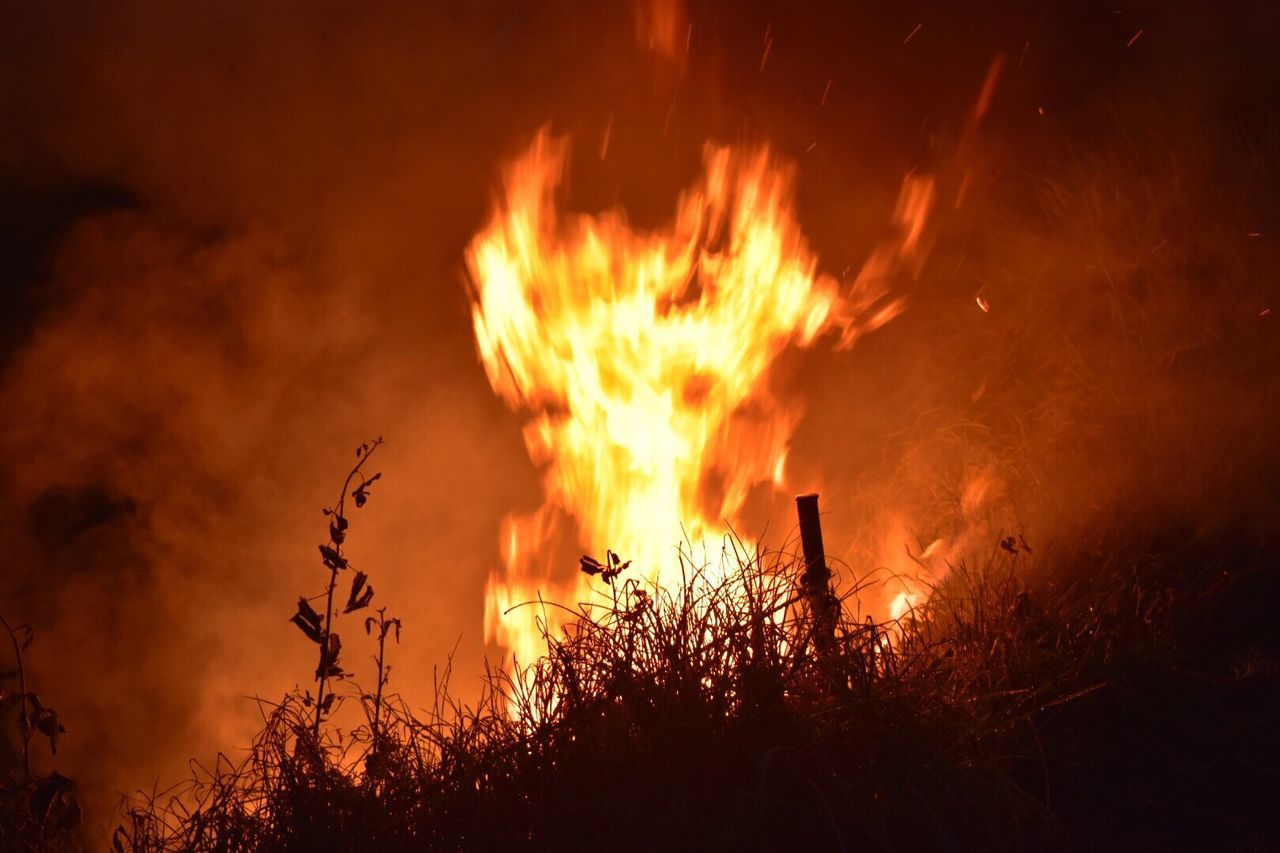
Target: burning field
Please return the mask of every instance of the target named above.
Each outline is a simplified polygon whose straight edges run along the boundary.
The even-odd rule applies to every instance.
[[[289,10],[130,3],[15,9],[0,41],[4,237],[0,528],[10,565],[0,582],[0,847],[22,850],[803,849],[1278,849],[1280,644],[1273,612],[1280,599],[1280,340],[1276,333],[1280,221],[1280,17],[1269,5],[909,4],[898,7],[635,0],[626,4],[309,5]]]

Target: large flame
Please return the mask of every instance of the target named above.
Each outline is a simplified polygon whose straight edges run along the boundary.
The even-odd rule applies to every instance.
[[[767,387],[771,364],[787,346],[807,346],[829,331],[842,347],[899,314],[902,302],[888,297],[888,280],[900,263],[922,257],[922,228],[933,190],[928,179],[907,179],[895,216],[895,237],[875,251],[854,281],[845,285],[821,273],[792,213],[791,174],[764,150],[750,152],[708,145],[703,179],[680,199],[673,224],[655,232],[633,231],[620,210],[595,216],[562,214],[553,199],[565,162],[567,143],[540,133],[527,153],[508,168],[492,221],[474,240],[467,252],[478,350],[494,390],[515,410],[531,414],[523,433],[530,459],[541,468],[545,500],[537,511],[504,519],[500,570],[491,573],[486,594],[486,634],[527,664],[545,649],[538,619],[556,631],[556,610],[511,607],[540,598],[570,605],[593,598],[589,578],[574,565],[554,565],[555,545],[573,536],[587,552],[601,556],[607,547],[623,555],[651,584],[680,587],[676,546],[720,541],[754,487],[782,481],[785,456],[800,411],[780,403]]]

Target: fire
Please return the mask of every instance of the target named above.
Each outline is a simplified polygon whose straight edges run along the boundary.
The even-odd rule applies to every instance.
[[[514,606],[540,598],[568,605],[593,599],[589,578],[571,565],[554,564],[556,546],[574,542],[597,557],[611,547],[649,582],[675,590],[682,584],[675,549],[682,540],[713,554],[753,488],[783,483],[788,444],[801,412],[769,391],[770,366],[785,347],[807,347],[829,332],[842,348],[898,315],[904,304],[888,295],[889,278],[905,262],[919,262],[924,252],[923,225],[933,192],[928,179],[908,178],[894,215],[895,237],[874,252],[855,279],[846,285],[821,272],[793,214],[790,171],[765,150],[747,151],[707,145],[701,181],[679,199],[673,223],[654,232],[637,232],[618,209],[594,216],[560,212],[553,198],[565,165],[567,143],[542,133],[506,172],[492,220],[467,249],[474,328],[480,356],[493,388],[512,409],[530,414],[523,433],[530,459],[541,469],[545,503],[533,513],[510,515],[502,525],[501,569],[491,573],[486,592],[486,635],[527,664],[545,649],[538,621],[554,632],[560,623],[553,609]]]
[[[934,523],[946,518],[946,533],[924,545],[912,532],[918,525],[910,513],[890,510],[877,520],[880,565],[887,573],[882,582],[880,600],[862,601],[891,622],[885,637],[892,644],[908,622],[926,617],[921,608],[930,600],[935,587],[946,580],[953,567],[981,548],[986,548],[997,534],[1004,535],[1020,526],[1006,499],[1003,481],[993,466],[980,466],[964,472],[952,508],[947,511],[932,513]]]

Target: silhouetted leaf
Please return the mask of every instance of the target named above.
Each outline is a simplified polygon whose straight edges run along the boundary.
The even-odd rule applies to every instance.
[[[314,642],[318,644],[322,643],[322,635],[318,630],[307,624],[300,614],[295,614],[290,621],[299,627],[306,636]]]
[[[320,545],[319,548],[325,566],[333,570],[339,570],[347,568],[348,564],[346,559],[339,554],[336,550],[326,545]]]
[[[603,580],[610,583],[624,570],[630,566],[631,561],[622,562],[619,556],[610,549],[606,553],[606,561],[602,563],[587,555],[580,558],[580,567],[583,572],[593,576],[599,574]]]
[[[327,648],[322,646],[321,660],[317,670],[317,678],[323,676],[333,678],[341,678],[345,676],[339,665],[339,659],[341,648],[341,642],[339,636],[336,632],[329,632]]]
[[[298,601],[298,611],[290,620],[299,627],[308,638],[318,644],[323,643],[322,621],[321,617],[311,606],[305,598],[300,597]]]
[[[342,544],[345,539],[345,535],[348,525],[347,519],[340,515],[334,514],[333,519],[330,525],[330,536],[332,541],[336,544]]]
[[[22,624],[14,628],[13,632],[17,639],[20,652],[24,652],[30,645],[34,639],[34,631],[29,624]]]
[[[378,480],[383,475],[379,472],[365,480],[351,492],[352,496],[355,500],[357,508],[363,507],[367,502],[369,496],[368,491],[369,487]]]
[[[306,619],[308,623],[312,625],[318,629],[322,622],[320,614],[312,608],[308,600],[304,597],[299,597],[298,604],[298,613]]]
[[[49,738],[52,752],[56,756],[57,744],[59,735],[65,733],[66,729],[60,724],[57,712],[51,708],[41,708],[33,721],[36,729]]]
[[[367,576],[364,572],[357,571],[353,580],[344,613],[347,614],[367,606],[370,602],[374,594],[372,586],[366,586]]]
[[[353,603],[349,604],[347,608],[344,612],[349,613],[368,606],[372,599],[374,594],[373,586],[368,586],[357,600]]]

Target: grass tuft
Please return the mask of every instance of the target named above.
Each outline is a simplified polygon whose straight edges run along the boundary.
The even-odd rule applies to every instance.
[[[972,849],[1151,848],[1195,842],[1215,847],[1270,846],[1280,835],[1263,802],[1280,754],[1267,717],[1280,693],[1274,648],[1217,642],[1200,617],[1275,577],[1263,558],[1236,543],[1237,562],[1226,568],[1205,555],[1229,553],[1222,548],[1145,536],[1141,543],[1108,540],[1068,553],[1041,554],[1009,539],[978,561],[956,565],[927,603],[891,625],[860,620],[854,598],[845,600],[834,650],[816,653],[793,550],[747,554],[726,542],[733,571],[718,584],[684,556],[685,588],[677,596],[619,576],[601,604],[580,605],[561,635],[546,636],[547,654],[512,675],[490,670],[479,702],[465,706],[450,697],[448,665],[438,677],[433,707],[413,712],[393,694],[365,707],[368,723],[345,738],[328,725],[315,735],[313,714],[297,694],[263,706],[264,725],[246,760],[200,770],[186,788],[132,803],[114,841],[121,850],[507,849],[810,848]]]

